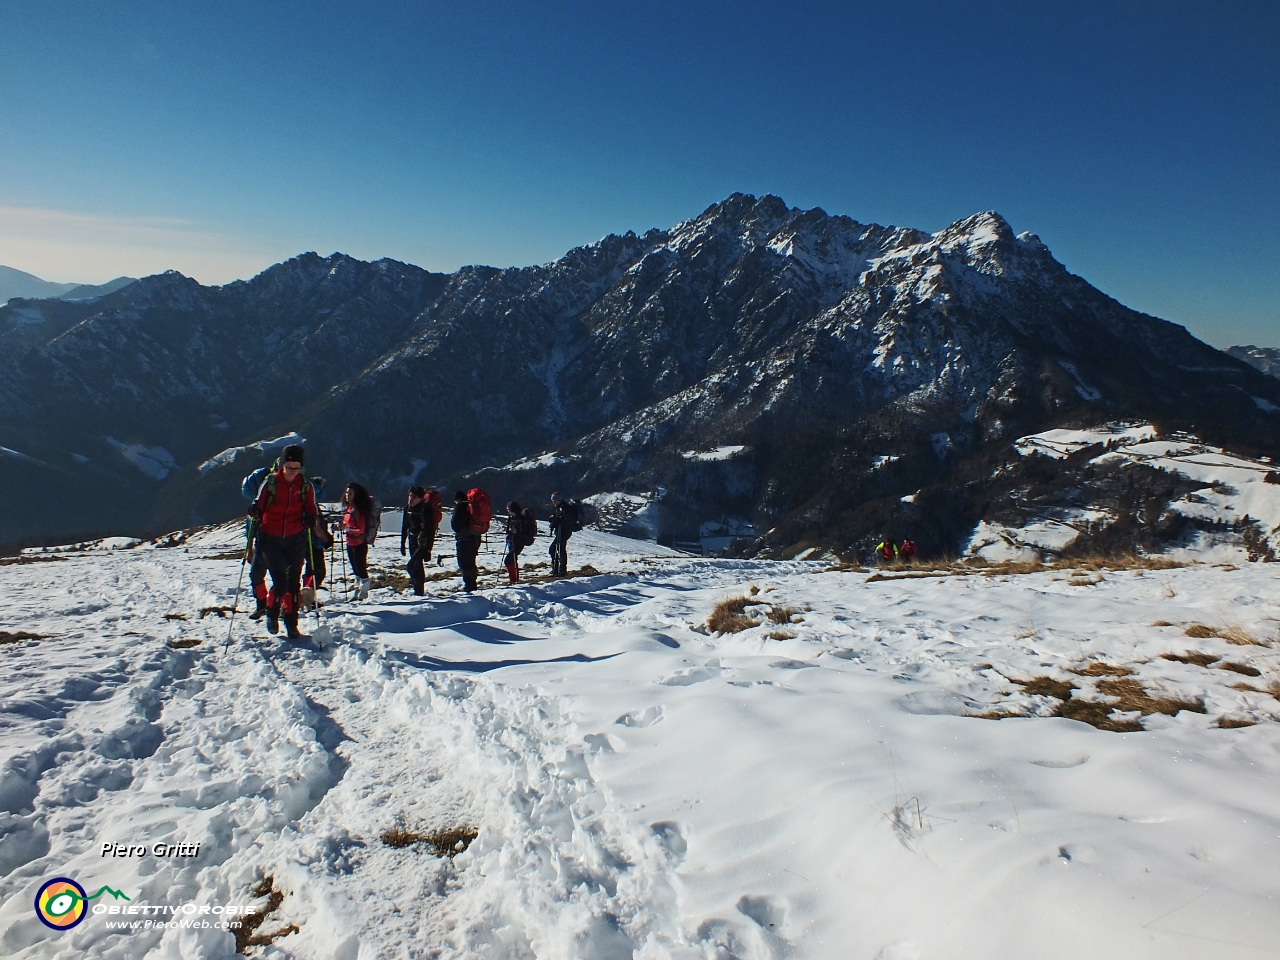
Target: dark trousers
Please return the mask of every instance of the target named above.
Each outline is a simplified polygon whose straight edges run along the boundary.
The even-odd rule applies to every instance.
[[[299,591],[302,572],[307,553],[307,531],[287,537],[275,537],[260,532],[258,543],[271,578],[275,609],[279,610],[283,606],[295,619],[299,605]],[[285,604],[286,597],[290,598]]]
[[[420,538],[416,541],[410,541],[412,549],[406,568],[415,594],[421,596],[425,591],[425,572],[424,563],[429,563],[434,545],[434,536]]]
[[[251,591],[259,604],[265,605],[267,592],[265,584],[267,573],[267,562],[258,535],[255,533],[252,549],[252,559],[249,570],[249,580]]]
[[[455,539],[458,566],[463,576],[464,586],[467,591],[476,590],[478,583],[478,573],[477,558],[481,543],[480,535],[470,535],[466,536],[458,535]]]
[[[567,544],[568,538],[557,535],[553,539],[548,551],[551,558],[552,576],[567,576]]]
[[[347,553],[354,576],[362,579],[368,577],[367,566],[367,560],[369,549],[369,544],[347,544]]]

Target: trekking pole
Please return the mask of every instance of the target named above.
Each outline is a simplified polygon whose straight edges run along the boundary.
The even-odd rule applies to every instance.
[[[227,639],[224,645],[224,656],[229,648],[235,616],[238,609],[238,600],[242,587],[244,573],[253,540],[252,534],[256,521],[250,520],[246,536],[246,545],[233,602],[233,608],[229,621]]]
[[[348,602],[349,598],[347,576],[347,560],[345,547],[346,541],[345,529],[343,530],[342,537],[343,546],[340,551],[343,573],[344,602]]]
[[[318,594],[319,584],[316,575],[316,567],[315,563],[312,530],[308,528],[307,533],[308,553],[309,561],[312,573],[313,606],[316,618],[316,623],[318,629],[320,625],[319,602]]]

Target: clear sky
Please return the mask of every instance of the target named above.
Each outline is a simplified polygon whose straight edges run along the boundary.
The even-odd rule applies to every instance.
[[[1243,342],[1280,346],[1280,2],[843,2],[454,3],[261,0],[238,2],[6,0],[0,7],[0,263],[56,281],[94,282],[174,268],[209,284],[245,277],[303,250],[395,258],[441,271],[476,262],[504,266],[546,262],[608,233],[670,226],[735,191],[778,194],[789,203],[881,223],[935,230],[979,210],[996,209],[1019,231],[1035,231],[1067,267],[1130,306],[1180,323],[1218,347]]]

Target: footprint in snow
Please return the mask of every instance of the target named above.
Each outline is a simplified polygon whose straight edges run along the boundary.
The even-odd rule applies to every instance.
[[[752,920],[762,928],[770,932],[779,933],[785,922],[786,910],[784,903],[770,896],[759,896],[743,895],[736,904],[738,911]]]
[[[663,708],[659,706],[651,706],[642,710],[634,711],[619,716],[615,722],[617,724],[635,728],[644,728],[659,722],[663,719]]]

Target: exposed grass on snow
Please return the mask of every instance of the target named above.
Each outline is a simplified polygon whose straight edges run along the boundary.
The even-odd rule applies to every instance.
[[[12,632],[4,631],[0,631],[0,645],[9,644],[13,644],[31,640],[37,641],[47,639],[46,636],[27,631],[18,631]]]
[[[793,624],[804,620],[798,608],[777,604],[771,604],[760,598],[760,593],[769,591],[767,586],[763,592],[759,587],[752,585],[747,594],[730,597],[720,601],[713,609],[706,622],[708,629],[718,634],[736,633],[759,626],[767,622],[782,626]],[[790,639],[796,635],[789,631],[774,631],[767,635],[771,640]],[[748,614],[745,608],[762,606],[767,609]]]
[[[1220,657],[1205,653],[1193,651],[1183,655],[1171,653],[1165,653],[1160,655],[1161,658],[1169,661],[1206,667],[1220,660]]]
[[[1109,677],[1097,682],[1097,690],[1108,700],[1092,700],[1074,697],[1074,691],[1080,689],[1073,683],[1044,676],[1023,680],[1013,679],[1027,694],[1045,696],[1061,701],[1052,715],[1085,722],[1099,729],[1115,732],[1136,732],[1144,729],[1140,719],[1112,716],[1116,713],[1136,713],[1143,717],[1155,714],[1174,715],[1183,710],[1202,714],[1206,712],[1203,701],[1153,695],[1135,679],[1114,673],[1117,669],[1129,672],[1126,668],[1108,664],[1094,664],[1093,668],[1104,668],[1091,674],[1088,670],[1075,672],[1084,675]],[[998,709],[972,715],[982,719],[1004,719],[1027,714]]]
[[[224,618],[233,612],[233,608],[229,606],[210,606],[202,608],[199,613],[200,620],[212,614],[216,615],[220,618]]]
[[[255,900],[266,896],[267,902],[263,907],[240,918],[238,927],[232,930],[235,937],[237,953],[244,954],[247,948],[255,946],[269,946],[277,939],[300,931],[297,925],[292,923],[274,932],[261,934],[255,933],[283,903],[284,894],[274,888],[274,876],[267,876],[251,891],[251,895]]]
[[[188,637],[170,640],[167,645],[171,648],[176,649],[188,649],[199,645],[203,642],[202,638],[196,637]]]
[[[1265,642],[1256,638],[1248,631],[1238,625],[1232,625],[1221,627],[1215,627],[1199,623],[1190,623],[1183,632],[1186,636],[1198,639],[1219,638],[1236,645],[1247,645],[1268,646]]]
[[[1247,727],[1256,725],[1256,721],[1244,718],[1220,717],[1214,725],[1218,728],[1225,729],[1234,729]]]
[[[1103,676],[1129,676],[1134,672],[1129,667],[1099,661],[1091,663],[1086,667],[1071,671],[1082,676],[1096,677]]]
[[[1261,671],[1256,668],[1246,664],[1242,664],[1228,661],[1224,661],[1218,664],[1218,668],[1228,670],[1246,676],[1253,677],[1257,677],[1261,676]]]
[[[387,845],[397,849],[409,847],[419,843],[427,843],[435,856],[452,858],[465,850],[478,835],[478,831],[470,827],[460,827],[426,833],[412,831],[397,827],[382,832],[381,839]]]
[[[19,565],[33,563],[53,562],[62,560],[66,558],[51,556],[36,556],[18,555],[20,556],[0,557],[0,566]]]

